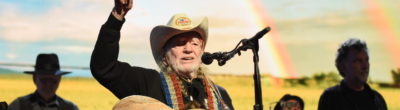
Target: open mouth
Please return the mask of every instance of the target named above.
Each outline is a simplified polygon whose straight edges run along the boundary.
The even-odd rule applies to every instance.
[[[189,60],[193,60],[195,58],[193,57],[185,57],[181,58],[181,60],[188,61]]]

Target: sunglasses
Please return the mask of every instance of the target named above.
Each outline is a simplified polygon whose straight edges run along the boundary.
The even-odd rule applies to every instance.
[[[282,102],[284,101],[280,102],[281,107],[284,108],[290,108],[294,107],[299,106],[299,103],[297,102]]]

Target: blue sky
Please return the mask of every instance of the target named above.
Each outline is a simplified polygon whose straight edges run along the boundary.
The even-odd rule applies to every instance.
[[[59,0],[3,0],[1,1],[2,5],[8,5],[16,8],[25,14],[30,14],[28,13],[35,14],[40,14],[49,10],[55,6],[56,6],[58,2],[57,1]]]
[[[72,66],[81,66],[88,67],[91,53],[100,27],[106,20],[113,6],[113,0],[1,0],[0,5],[0,62],[34,63],[37,53],[58,53],[61,65]],[[358,37],[372,43],[372,50],[376,49],[380,51],[371,53],[375,66],[371,70],[372,76],[378,76],[377,80],[388,80],[388,73],[393,66],[389,59],[386,51],[382,51],[383,45],[376,35],[371,25],[367,25],[368,21],[363,12],[364,8],[359,0],[296,0],[262,0],[263,6],[274,20],[283,42],[287,47],[296,69],[301,75],[307,75],[317,72],[323,72],[336,71],[333,62],[336,48],[341,42],[350,37]],[[240,39],[251,37],[260,30],[246,7],[246,0],[171,0],[167,1],[155,0],[134,0],[134,9],[126,17],[126,21],[122,30],[121,47],[119,60],[130,63],[135,66],[139,66],[157,69],[150,50],[149,37],[151,29],[156,26],[165,24],[174,13],[185,13],[197,19],[207,15],[209,19],[210,39],[205,50],[210,52],[231,50]],[[233,59],[223,67],[218,67],[215,63],[208,67],[212,73],[248,74],[253,73],[251,58],[251,53],[244,53],[244,55]],[[73,70],[76,72],[71,76],[90,76],[89,71],[83,71]],[[319,59],[307,52],[315,51],[323,53]],[[268,70],[261,68],[261,72],[267,73]],[[264,62],[260,62],[260,67],[265,66]],[[299,52],[299,48],[305,50]],[[385,73],[384,75],[375,73]]]

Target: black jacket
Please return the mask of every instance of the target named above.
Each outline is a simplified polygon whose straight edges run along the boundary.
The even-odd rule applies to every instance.
[[[339,84],[333,87],[326,89],[322,95],[321,96],[319,101],[318,110],[387,110],[387,107],[384,98],[376,91],[370,88],[369,84],[365,84],[365,89],[362,91],[355,91],[351,89],[347,86],[343,80]]]
[[[39,94],[36,92],[33,93],[25,96],[20,97],[15,100],[9,105],[8,110],[26,110],[43,109],[56,108],[59,110],[79,110],[79,108],[73,103],[58,96],[54,96],[53,101],[48,105],[41,101],[40,98]],[[53,107],[48,107],[51,106]]]
[[[120,30],[124,22],[118,20],[111,14],[106,22],[101,28],[96,44],[91,57],[91,61],[90,66],[92,74],[96,80],[98,80],[101,84],[112,92],[116,96],[120,99],[130,95],[142,95],[151,97],[157,99],[162,102],[166,104],[166,100],[163,92],[161,79],[158,71],[151,69],[144,68],[140,67],[132,66],[127,63],[118,61],[119,46],[120,34]],[[224,88],[217,86],[218,89],[221,93],[222,97],[226,104],[231,108],[233,108],[230,97]]]

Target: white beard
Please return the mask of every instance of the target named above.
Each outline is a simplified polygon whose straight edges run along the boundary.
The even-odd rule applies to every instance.
[[[196,75],[198,70],[199,70],[201,65],[201,60],[199,63],[195,63],[189,67],[185,67],[177,61],[173,59],[173,60],[168,59],[171,58],[173,58],[173,56],[171,52],[172,51],[168,51],[167,53],[166,51],[166,61],[163,63],[167,64],[167,68],[170,68],[166,70],[168,71],[166,72],[175,72],[177,74],[188,77],[189,78],[194,78],[198,75]]]
[[[173,71],[178,72],[176,73],[181,74],[190,75],[190,77],[194,76],[195,72],[196,73],[200,66],[200,64],[192,65],[192,67],[188,68],[186,68],[179,64],[175,63],[176,64],[170,64]]]

